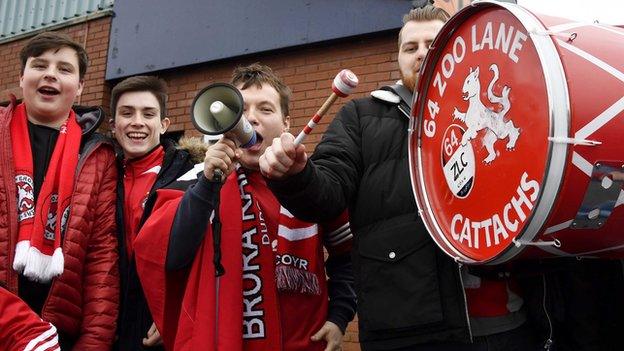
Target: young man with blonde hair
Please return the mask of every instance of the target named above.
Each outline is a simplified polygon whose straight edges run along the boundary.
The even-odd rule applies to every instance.
[[[239,148],[233,135],[227,133],[216,143],[208,147],[203,164],[168,188],[158,192],[154,212],[138,235],[135,247],[139,273],[157,326],[162,332],[165,345],[169,350],[294,351],[339,351],[346,324],[354,317],[355,306],[350,259],[351,236],[346,215],[322,224],[310,223],[294,217],[280,205],[268,189],[258,170],[258,159],[273,138],[288,130],[290,123],[288,108],[291,90],[266,66],[253,64],[235,69],[231,82],[240,92],[244,100],[243,113],[257,134],[258,143],[246,149]],[[212,178],[218,168],[226,177],[223,186]],[[199,179],[184,194],[184,183],[195,179],[198,171]],[[329,259],[324,261],[323,247],[327,248]]]

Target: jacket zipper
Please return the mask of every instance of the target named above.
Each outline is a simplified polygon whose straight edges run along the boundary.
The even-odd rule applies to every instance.
[[[125,216],[122,210],[121,213],[116,213],[116,216],[121,216],[121,225],[117,227],[116,237],[120,239],[118,245],[120,251],[119,256],[119,261],[121,266],[122,255],[126,255],[127,265],[122,273],[120,268],[120,306],[122,301],[126,301],[129,293],[130,285],[131,267],[133,263],[131,257],[127,255],[127,246],[125,240],[126,236],[125,223]],[[116,164],[121,175],[121,181],[118,173],[115,191],[117,196],[116,203],[116,212],[121,200],[121,207],[125,208],[125,182],[127,166],[127,162],[125,158],[120,162],[116,160]],[[124,310],[120,308],[118,320],[120,325],[127,318]],[[123,287],[123,292],[122,290],[121,282],[125,280],[127,282]],[[117,188],[121,186],[123,190],[120,195]],[[117,224],[117,218],[115,218],[116,224]],[[124,249],[124,253],[120,252]],[[122,236],[117,234],[122,233]]]
[[[545,350],[550,350],[553,342],[553,328],[552,323],[546,304],[547,288],[546,283],[546,279],[545,275],[542,275],[543,289],[543,293],[542,306],[549,325],[549,335],[547,339],[544,343],[543,348]]]
[[[464,284],[462,276],[462,270],[463,264],[458,262],[457,261],[458,267],[458,271],[460,284],[464,302],[464,308],[467,325],[470,340],[471,344],[473,341],[473,337],[472,333],[470,320],[468,311],[467,300]]]
[[[8,219],[8,251],[7,260],[8,258],[7,267],[7,285],[10,290],[15,289],[16,294],[18,290],[17,275],[12,267],[15,253],[13,238],[13,230],[15,230],[15,238],[17,239],[18,226],[12,226],[12,218],[16,217],[11,215],[11,212],[17,213],[17,208],[12,208],[10,201],[7,201]],[[5,177],[5,187],[9,198],[16,198],[16,194],[14,194],[15,184],[15,175],[13,171],[10,177]],[[11,156],[4,158],[5,162],[3,166],[5,170],[13,170],[13,166],[11,160]],[[2,145],[2,149],[5,150],[9,147],[7,144],[12,142],[10,138],[3,138]],[[6,126],[10,126],[10,118]]]

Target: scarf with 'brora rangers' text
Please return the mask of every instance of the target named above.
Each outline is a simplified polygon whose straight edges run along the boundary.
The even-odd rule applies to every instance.
[[[228,177],[221,191],[219,211],[222,224],[221,237],[221,261],[226,273],[220,277],[215,277],[212,225],[208,226],[204,239],[190,268],[186,270],[168,272],[164,269],[167,253],[168,234],[184,192],[173,188],[158,190],[153,212],[141,229],[134,244],[138,271],[152,315],[168,350],[190,350],[194,349],[239,351],[284,350],[285,330],[296,330],[297,336],[304,331],[294,328],[286,328],[281,311],[291,311],[295,316],[299,307],[309,302],[312,297],[317,301],[327,300],[327,294],[321,240],[332,247],[343,245],[353,238],[345,221],[321,236],[316,224],[298,220],[280,206],[259,173],[247,173],[242,168]],[[317,316],[305,316],[315,320],[312,333],[318,331],[325,321],[327,304],[318,307],[323,311]],[[306,350],[323,350],[324,343],[313,343],[305,336]],[[282,292],[289,294],[287,301],[281,300]]]
[[[250,182],[243,168],[239,167],[236,171],[239,195],[222,192],[222,196],[240,196],[241,204],[240,208],[222,208],[222,215],[234,215],[239,214],[242,221],[242,259],[243,265],[241,278],[243,283],[242,298],[244,309],[242,321],[242,327],[243,349],[248,351],[263,350],[282,350],[281,324],[279,317],[279,307],[275,277],[274,255],[272,251],[274,236],[270,234],[266,216],[258,199],[263,197],[263,193],[255,182]]]
[[[243,349],[248,351],[269,350],[284,350],[283,340],[293,338],[281,334],[293,328],[287,328],[280,317],[280,311],[296,311],[299,305],[289,305],[289,303],[301,304],[312,295],[320,296],[324,292],[326,300],[325,277],[321,244],[322,238],[317,224],[299,220],[279,204],[259,173],[255,172],[249,173],[241,166],[236,171],[236,179],[238,186],[238,194],[229,193],[226,186],[221,193],[222,198],[240,196],[240,209],[221,206],[221,215],[236,218],[238,212],[242,221],[242,285],[243,313],[242,319],[243,329]],[[301,297],[297,299],[280,300],[280,292]],[[229,279],[238,279],[231,271]]]
[[[46,282],[63,273],[64,260],[61,248],[61,236],[66,227],[70,209],[69,205],[74,183],[74,175],[78,162],[78,157],[82,131],[76,120],[74,112],[70,110],[69,117],[60,128],[58,137],[36,204],[34,200],[33,161],[28,126],[26,108],[23,103],[16,107],[10,123],[11,140],[17,191],[18,225],[18,237],[13,264],[14,270],[35,281]]]

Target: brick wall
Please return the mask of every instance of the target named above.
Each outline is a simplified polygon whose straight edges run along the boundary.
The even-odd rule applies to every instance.
[[[190,118],[190,104],[198,91],[210,83],[228,81],[234,66],[258,62],[271,66],[293,90],[293,99],[291,105],[291,133],[297,134],[330,94],[332,80],[342,68],[349,68],[358,76],[360,83],[350,98],[367,96],[372,90],[398,80],[396,32],[384,33],[291,49],[277,51],[245,57],[175,69],[157,73],[170,84],[168,114],[172,121],[170,131],[183,131],[188,135],[200,135],[193,128]],[[64,28],[59,31],[67,33],[86,47],[91,63],[85,78],[85,88],[79,103],[86,105],[101,105],[108,111],[112,83],[104,81],[111,18],[107,17]],[[0,102],[6,101],[9,92],[21,97],[19,81],[20,62],[17,55],[27,39],[0,44]],[[312,133],[306,140],[309,152],[313,150],[334,115],[348,99],[339,99]],[[356,321],[349,325],[344,341],[344,351],[359,350]]]
[[[291,122],[291,131],[294,135],[299,132],[331,93],[331,84],[336,74],[343,68],[350,68],[358,77],[360,82],[354,93],[348,98],[367,96],[372,90],[395,81],[399,79],[396,61],[396,32],[300,48],[284,50],[184,68],[168,72],[160,72],[159,76],[168,82],[170,91],[168,116],[172,119],[171,131],[186,130],[186,134],[199,135],[193,128],[190,119],[190,105],[197,92],[208,84],[221,81],[228,81],[233,68],[238,65],[244,65],[255,62],[260,62],[273,68],[285,81],[293,91],[293,97],[290,108]],[[306,140],[308,150],[312,150],[322,135],[333,116],[348,99],[339,99],[329,111],[325,117]]]

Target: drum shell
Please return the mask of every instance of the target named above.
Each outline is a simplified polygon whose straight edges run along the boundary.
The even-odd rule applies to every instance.
[[[585,196],[590,180],[591,166],[602,161],[616,166],[622,159],[618,154],[619,143],[624,137],[624,129],[620,127],[622,115],[622,94],[624,87],[621,77],[624,66],[619,58],[624,52],[623,30],[590,24],[579,24],[571,20],[532,14],[514,5],[481,2],[457,14],[443,29],[426,59],[425,66],[420,75],[419,91],[426,91],[415,100],[410,138],[410,166],[415,195],[422,217],[434,240],[442,250],[459,261],[472,264],[501,263],[517,257],[572,256],[624,257],[624,239],[620,239],[619,231],[624,221],[620,199],[604,225],[598,229],[574,229],[570,227]],[[546,121],[550,117],[550,137],[566,137],[572,139],[579,135],[603,143],[598,146],[589,146],[546,142],[542,152],[547,153],[546,168],[550,167],[541,180],[544,184],[535,205],[527,221],[534,227],[517,234],[516,241],[528,243],[560,242],[562,247],[523,245],[516,246],[511,240],[505,249],[489,256],[472,257],[459,250],[444,232],[434,213],[444,207],[431,205],[425,184],[427,176],[425,168],[438,166],[423,164],[423,134],[426,127],[426,112],[429,94],[433,86],[435,68],[442,59],[442,50],[459,30],[463,22],[485,11],[511,11],[523,25],[527,18],[540,24],[526,29],[531,38],[544,37],[551,41],[549,49],[556,52],[557,67],[552,67],[540,56],[541,64],[534,69],[543,71],[546,80],[550,78],[564,84],[562,88],[556,89],[546,83],[549,101],[559,103],[559,110],[550,105],[550,116],[542,116]],[[614,115],[610,118],[605,118],[609,113]],[[512,101],[512,105],[522,101]],[[535,46],[541,45],[535,40]]]
[[[624,166],[624,150],[622,146],[624,139],[624,129],[622,124],[624,116],[624,64],[624,31],[618,28],[579,23],[577,27],[569,28],[553,38],[563,66],[567,83],[570,105],[570,137],[578,136],[600,142],[598,146],[570,145],[567,164],[559,194],[558,200],[553,208],[550,218],[536,240],[544,241],[557,239],[562,243],[560,248],[544,248],[524,253],[525,257],[549,255],[566,256],[587,256],[609,258],[624,258],[624,237],[621,232],[624,227],[624,209],[621,205],[624,195],[620,195],[615,207],[603,226],[596,229],[575,229],[570,226],[582,203],[590,181],[590,169],[586,166],[602,163]],[[576,21],[541,15],[536,15],[548,29],[575,25]],[[602,118],[606,119],[606,115],[612,115],[609,119],[594,127],[588,127]],[[585,129],[596,130],[588,135]],[[582,52],[587,56],[583,57],[575,52]],[[570,41],[571,35],[575,39]]]

